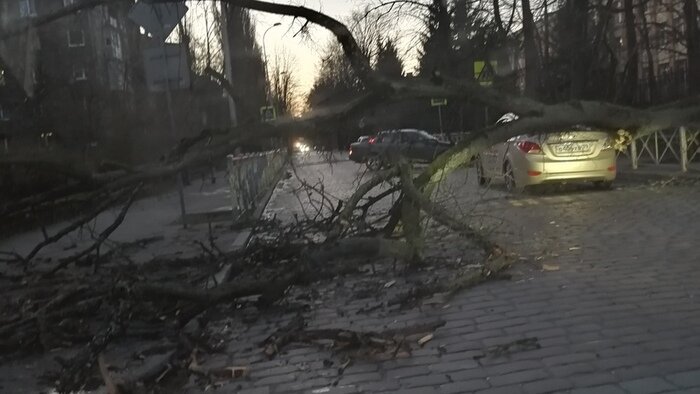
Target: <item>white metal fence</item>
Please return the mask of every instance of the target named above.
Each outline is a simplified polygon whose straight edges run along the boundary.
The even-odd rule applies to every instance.
[[[629,145],[627,156],[629,156],[633,169],[637,169],[640,163],[661,164],[678,164],[681,171],[686,172],[690,164],[700,164],[700,130],[689,130],[682,127],[677,129],[657,132],[635,140]]]
[[[276,150],[267,152],[239,155],[229,155],[227,159],[229,183],[231,190],[232,208],[235,216],[240,217],[249,213],[256,208],[261,197],[275,185],[284,166],[287,156],[287,150]]]

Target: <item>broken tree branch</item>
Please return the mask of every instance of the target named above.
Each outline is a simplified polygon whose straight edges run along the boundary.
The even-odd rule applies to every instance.
[[[401,172],[401,186],[403,191],[408,198],[417,203],[420,208],[438,222],[444,225],[460,234],[473,240],[489,254],[497,246],[483,235],[469,225],[454,217],[454,214],[449,212],[441,206],[432,202],[428,197],[418,191],[414,184],[407,167],[408,163],[404,162],[399,165]]]
[[[43,248],[48,245],[56,242],[63,238],[66,235],[83,226],[87,223],[106,210],[118,201],[123,198],[124,194],[123,192],[115,197],[102,203],[86,214],[78,220],[71,223],[52,236],[45,239],[34,247],[23,259],[27,263]]]
[[[344,329],[304,329],[304,319],[298,315],[285,326],[267,338],[261,345],[265,348],[264,352],[268,357],[272,357],[288,344],[293,343],[314,343],[318,341],[328,340],[333,341],[335,347],[339,349],[356,349],[362,347],[367,347],[380,352],[388,352],[394,357],[403,344],[414,337],[430,333],[445,325],[445,321],[441,319],[398,329],[390,329],[379,332],[361,332]]]
[[[120,226],[124,219],[136,196],[141,189],[142,185],[141,183],[140,185],[133,189],[129,198],[113,222],[104,230],[100,233],[98,237],[92,245],[79,253],[67,258],[61,260],[58,265],[48,272],[43,276],[50,276],[74,262],[88,255],[100,247],[105,240]]]

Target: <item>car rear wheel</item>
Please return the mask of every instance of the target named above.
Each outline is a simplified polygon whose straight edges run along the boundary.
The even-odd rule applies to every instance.
[[[523,191],[523,188],[517,184],[514,174],[513,168],[510,162],[506,161],[504,164],[504,171],[503,169],[505,185],[508,192],[513,193],[519,193]]]
[[[484,171],[482,162],[480,157],[476,157],[476,168],[478,183],[480,186],[484,186],[490,182],[490,178],[488,178],[484,175]]]

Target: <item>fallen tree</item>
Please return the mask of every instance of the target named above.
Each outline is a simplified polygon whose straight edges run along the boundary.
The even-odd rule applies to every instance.
[[[622,145],[651,132],[677,126],[697,126],[700,119],[700,98],[642,110],[603,102],[584,101],[550,104],[484,87],[473,81],[444,78],[440,82],[418,79],[386,79],[373,71],[347,27],[327,15],[305,7],[251,0],[226,0],[230,4],[265,12],[297,17],[326,28],[334,34],[368,92],[343,104],[312,112],[299,119],[283,118],[271,124],[246,124],[230,130],[205,130],[173,147],[166,160],[156,165],[98,174],[57,161],[0,159],[0,166],[27,165],[51,170],[53,164],[64,164],[60,169],[88,188],[89,192],[68,186],[3,206],[0,216],[14,215],[59,198],[70,200],[91,199],[175,175],[180,171],[228,154],[244,142],[274,136],[286,136],[299,127],[321,129],[324,123],[343,118],[375,103],[421,98],[444,97],[457,101],[469,100],[520,115],[518,120],[477,131],[440,156],[418,175],[398,157],[390,168],[376,173],[349,197],[336,205],[329,216],[315,215],[315,222],[299,222],[281,234],[294,240],[277,238],[275,247],[256,245],[240,254],[218,255],[211,248],[195,262],[199,271],[218,269],[221,263],[233,265],[235,273],[211,289],[200,280],[167,281],[105,256],[94,276],[63,275],[64,282],[53,282],[53,273],[96,253],[123,219],[135,197],[135,190],[113,223],[98,235],[93,245],[53,267],[49,274],[29,277],[39,289],[24,300],[26,304],[0,325],[0,333],[9,334],[0,341],[0,347],[7,351],[30,347],[46,351],[65,344],[79,344],[84,347],[70,360],[64,360],[58,387],[63,392],[81,389],[99,364],[102,378],[113,391],[119,387],[100,355],[118,337],[135,334],[129,331],[132,320],[145,320],[149,337],[167,337],[184,350],[158,359],[158,372],[164,363],[193,354],[193,342],[207,342],[203,335],[185,335],[187,325],[206,325],[207,310],[229,303],[231,312],[243,308],[265,308],[280,302],[293,287],[306,287],[323,280],[358,272],[369,262],[375,275],[374,263],[383,259],[413,263],[412,268],[420,267],[427,219],[434,220],[482,247],[486,264],[478,270],[465,270],[444,283],[419,286],[397,296],[397,303],[413,302],[437,293],[452,294],[487,280],[498,279],[514,259],[463,218],[457,218],[434,200],[434,189],[450,172],[471,162],[475,155],[494,144],[523,133],[557,131],[574,124],[586,124],[609,131]],[[335,346],[373,347],[395,354],[403,348],[407,335],[393,331],[361,332],[342,328],[326,329],[307,328],[297,322],[260,344],[271,357],[290,342],[314,343],[320,340],[332,341]],[[37,27],[79,10],[120,0],[94,0],[74,4],[55,14],[28,21],[0,32],[0,39]],[[384,237],[367,231],[367,210],[388,198],[396,197],[386,216]],[[110,204],[104,203],[37,245],[23,260],[30,260],[45,247],[86,223]],[[208,378],[221,373],[200,366],[195,355],[186,369]],[[89,317],[99,324],[98,332],[75,333],[77,325]],[[158,374],[151,368],[139,378],[131,378],[128,387],[136,385],[133,380],[151,380]],[[299,233],[319,232],[324,236],[322,242],[310,242]],[[231,95],[230,84],[219,73],[208,71]],[[390,182],[390,188],[369,195]],[[166,265],[163,261],[154,259],[150,265]],[[324,199],[320,207],[333,204]],[[324,193],[316,188],[308,193]],[[66,288],[66,276],[72,283]],[[77,284],[88,282],[89,288]]]

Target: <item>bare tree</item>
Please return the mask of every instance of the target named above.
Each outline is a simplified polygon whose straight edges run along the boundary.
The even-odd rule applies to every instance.
[[[300,88],[296,76],[294,65],[296,61],[293,55],[284,49],[283,51],[275,54],[274,64],[270,72],[270,82],[271,98],[280,115],[298,115],[301,109],[301,101]]]

